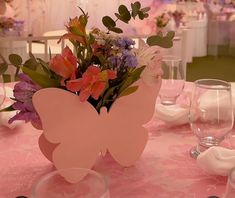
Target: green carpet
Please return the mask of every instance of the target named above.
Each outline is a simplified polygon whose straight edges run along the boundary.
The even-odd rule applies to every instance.
[[[187,66],[187,70],[186,79],[188,81],[192,81],[192,82],[198,79],[207,78],[214,78],[228,81],[233,82],[235,82],[235,57],[224,56],[216,57],[211,56],[207,56],[205,57],[193,58],[193,62],[188,64]]]

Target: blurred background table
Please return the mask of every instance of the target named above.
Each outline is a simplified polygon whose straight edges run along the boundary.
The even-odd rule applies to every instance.
[[[213,20],[209,22],[208,35],[208,54],[211,55],[217,56],[220,55],[228,55],[235,56],[235,21],[219,20]]]

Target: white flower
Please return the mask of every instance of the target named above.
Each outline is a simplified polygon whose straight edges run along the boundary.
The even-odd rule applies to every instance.
[[[139,47],[138,49],[134,49],[134,51],[136,55],[138,63],[138,67],[140,67],[144,65],[146,66],[145,70],[142,72],[141,77],[145,83],[150,84],[150,85],[157,82],[159,79],[159,78],[163,73],[161,67],[161,57],[160,48],[156,46],[153,46],[149,47],[141,38],[139,42]]]

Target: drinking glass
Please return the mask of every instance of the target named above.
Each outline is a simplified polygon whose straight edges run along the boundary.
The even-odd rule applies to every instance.
[[[33,198],[89,198],[109,198],[109,194],[107,182],[104,176],[92,170],[80,168],[72,168],[70,169],[56,170],[43,177],[34,185],[33,190]],[[68,182],[60,173],[66,174],[65,173],[73,176],[82,175],[87,175],[79,181],[73,182]]]
[[[190,152],[191,156],[195,158],[202,152],[208,148],[212,146],[217,146],[231,130],[233,126],[234,119],[233,114],[232,100],[231,91],[231,87],[230,83],[221,80],[213,79],[202,79],[195,81],[194,86],[190,107],[189,118],[191,128],[194,133],[197,137],[199,141],[197,146],[193,147]]]
[[[182,62],[180,58],[176,56],[172,56],[168,55],[170,56],[163,56],[162,63],[162,68],[164,73],[162,77],[162,83],[159,95],[161,102],[164,105],[171,105],[176,104],[176,100],[183,90],[185,82],[184,77],[185,79],[184,74],[181,61]]]

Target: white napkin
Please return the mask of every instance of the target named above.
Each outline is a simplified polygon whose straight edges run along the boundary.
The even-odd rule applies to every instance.
[[[214,175],[218,175],[227,176],[232,168],[235,167],[235,150],[231,150],[229,149],[217,146],[214,146],[201,153],[197,158],[197,163],[199,166],[200,167],[207,172]]]
[[[188,121],[189,108],[185,108],[178,105],[170,105],[168,106],[160,104],[156,104],[155,108],[155,112],[154,117],[158,119],[162,120],[165,122],[169,125],[181,125],[189,122]]]
[[[164,105],[157,103],[155,106],[155,113],[154,117],[163,121],[169,125],[171,126],[175,126],[184,124],[188,123],[189,103],[190,102],[184,102],[186,101],[185,97],[190,97],[191,93],[190,94],[188,90],[181,94],[184,96],[180,96],[183,101],[183,105],[179,104],[180,105]],[[206,99],[205,102],[201,104],[203,106],[207,108],[211,107],[212,108],[213,108],[214,104],[215,106],[217,101],[215,101],[213,96],[212,96],[210,91],[206,92],[203,97],[207,98]],[[231,83],[233,107],[234,111],[234,115],[235,113],[235,83]],[[224,100],[226,98],[221,97],[220,100]],[[217,115],[211,114],[211,116],[215,116]]]
[[[13,129],[22,123],[24,122],[22,121],[16,121],[11,124],[8,123],[8,120],[16,114],[16,111],[11,111],[7,112],[1,112],[0,115],[0,125],[4,126],[8,128]],[[15,97],[13,95],[13,89],[9,87],[5,87],[5,91],[6,97],[5,101],[1,107],[1,109],[5,108],[11,105],[12,103],[13,105],[13,101],[8,99]],[[4,94],[1,92],[0,90],[0,94]]]

